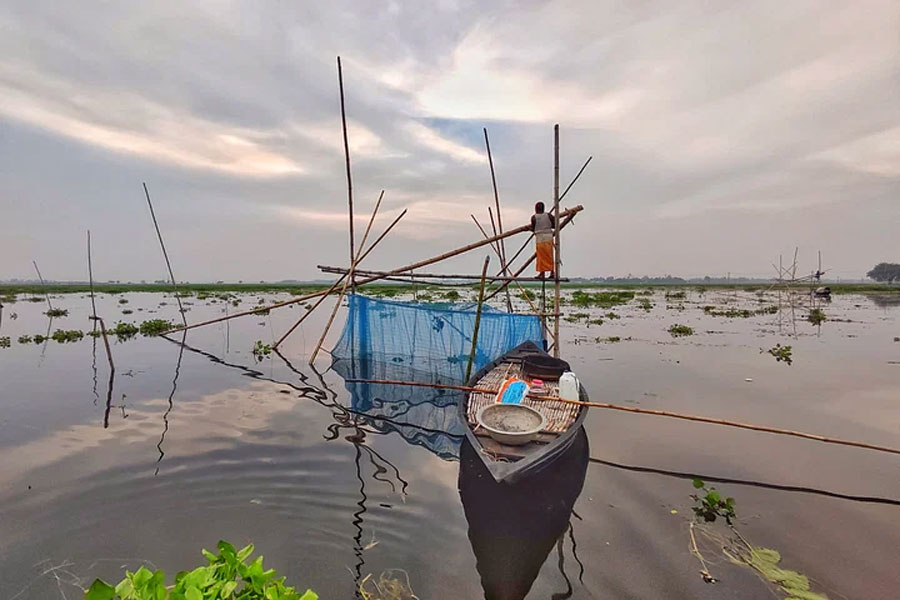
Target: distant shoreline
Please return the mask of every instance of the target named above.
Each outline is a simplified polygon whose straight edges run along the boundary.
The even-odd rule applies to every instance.
[[[300,295],[327,289],[331,283],[181,283],[176,287],[179,291],[187,293],[223,293],[227,292],[242,293],[284,292]],[[648,289],[665,289],[728,290],[763,291],[772,287],[773,282],[735,283],[678,283],[574,281],[561,284],[564,289],[595,288]],[[7,297],[22,294],[42,295],[45,291],[54,294],[73,293],[88,293],[91,287],[86,283],[48,283],[44,286],[38,284],[0,283],[0,303]],[[172,284],[152,283],[94,283],[94,292],[112,294],[132,292],[143,292],[164,293],[172,292]],[[823,282],[834,294],[849,293],[900,293],[900,286],[881,283],[837,283]],[[360,289],[375,291],[387,289],[394,290],[412,288],[412,284],[387,282],[367,285]],[[540,288],[540,283],[530,282],[521,285],[531,288]],[[441,288],[423,284],[418,286],[419,290]],[[809,289],[809,285],[796,285],[794,289]],[[465,284],[456,287],[470,287],[475,284]]]

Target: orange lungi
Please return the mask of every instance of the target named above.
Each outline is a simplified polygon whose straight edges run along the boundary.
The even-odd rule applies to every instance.
[[[536,241],[536,257],[537,255],[536,268],[537,272],[550,272],[554,271],[554,258],[553,254],[554,246],[553,240],[552,239],[548,241]]]

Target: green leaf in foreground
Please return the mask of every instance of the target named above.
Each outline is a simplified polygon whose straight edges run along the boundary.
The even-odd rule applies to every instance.
[[[202,550],[209,564],[178,573],[173,584],[166,586],[164,571],[152,571],[143,566],[135,572],[126,571],[124,579],[115,587],[101,580],[95,580],[85,594],[85,600],[317,600],[318,596],[309,589],[301,595],[294,587],[285,585],[285,577],[278,578],[275,569],[264,570],[261,555],[250,564],[246,563],[255,548],[251,544],[238,551],[229,542],[221,541],[217,546],[219,554]]]

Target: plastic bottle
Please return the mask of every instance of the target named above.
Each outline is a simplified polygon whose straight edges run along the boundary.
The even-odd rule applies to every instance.
[[[559,383],[559,394],[560,398],[568,400],[579,400],[579,390],[580,386],[579,381],[574,373],[570,371],[566,371],[560,376]]]

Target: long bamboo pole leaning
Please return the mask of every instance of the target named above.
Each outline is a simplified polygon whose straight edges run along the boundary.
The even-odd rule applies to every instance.
[[[474,360],[477,350],[477,343],[484,300],[485,281],[490,259],[489,255],[485,257],[482,273],[480,288],[473,333],[472,338],[472,344],[464,380],[468,381],[470,376]]]
[[[554,312],[559,314],[560,302],[560,268],[561,264],[560,249],[560,218],[559,169],[559,126],[557,123],[554,127],[554,166],[553,175],[554,181],[553,185],[554,199],[554,285],[555,289],[554,296]],[[559,358],[560,352],[560,339],[559,335],[560,317],[556,316],[554,320],[554,330],[553,334],[554,340],[553,353],[554,357]]]
[[[309,364],[314,364],[315,359],[324,342],[327,335],[332,325],[348,286],[354,279],[354,272],[361,259],[364,248],[369,234],[384,195],[383,189],[370,218],[358,251],[353,259],[336,302],[326,325],[314,350],[309,360]]]
[[[409,281],[420,279],[472,280],[476,282],[481,280],[481,275],[425,273],[408,272],[396,277]],[[512,283],[517,281],[538,282],[543,280],[537,277],[505,277],[497,275],[487,277],[487,282],[508,281]],[[317,265],[318,269],[325,273],[343,275],[347,274],[349,268],[323,265]],[[385,279],[389,279],[388,271],[369,270],[357,268],[353,270],[357,276],[366,277],[378,275],[386,275]],[[461,281],[457,283],[446,283],[442,285],[468,285]],[[570,280],[561,278],[562,283]],[[497,254],[496,248],[492,246],[492,250]],[[427,282],[435,284],[435,282]]]
[[[472,243],[432,258],[426,259],[418,262],[357,281],[357,286],[368,284],[376,281],[403,274],[409,271],[421,268],[484,246],[494,242],[501,238],[506,238],[530,230],[530,223],[508,231],[501,235],[477,242]],[[341,283],[337,283],[328,289],[318,291],[286,301],[210,320],[181,327],[174,328],[165,333],[171,333],[187,329],[191,329],[253,314],[282,307],[331,294]],[[572,217],[585,208],[581,204],[560,212],[567,218]]]
[[[38,277],[45,295],[46,300],[50,311],[54,310],[47,290],[45,282],[40,272],[37,264],[35,260],[33,260],[33,265]]]
[[[179,308],[179,312],[184,325],[187,326],[186,316],[182,304],[177,287],[177,285],[170,262],[157,221],[146,182],[143,182],[143,187],[150,211],[152,219],[157,235],[172,283],[175,298]]]
[[[900,455],[900,449],[850,440],[846,440],[792,430],[750,424],[727,420],[671,412],[662,410],[646,409],[598,402],[563,399],[559,397],[533,394],[528,394],[529,398],[541,401],[554,401],[594,408],[615,410],[639,414],[643,414],[667,417],[697,422],[720,425],[769,433],[797,437],[810,440],[861,448]],[[421,382],[413,382],[394,380],[368,379],[347,379],[344,383],[363,383],[423,387],[489,394],[497,394],[500,390],[467,386]]]
[[[326,298],[340,286],[342,282],[345,282],[350,274],[350,270],[346,269],[341,275],[332,285],[329,289],[320,294],[316,302],[311,306],[307,310],[282,336],[273,346],[273,349],[277,349],[282,342],[320,305],[323,303]],[[404,209],[385,230],[362,255],[357,262],[361,262],[378,244],[405,215],[408,210]],[[379,206],[381,199],[381,195],[379,198]],[[369,225],[371,228],[371,219]],[[368,227],[366,234],[368,236]],[[362,250],[362,244],[359,249]]]
[[[205,321],[171,329],[166,332],[166,334],[200,327],[234,319],[295,304],[316,298],[322,300],[329,295],[337,290],[343,281],[346,275],[344,275],[334,282],[329,288],[320,290],[296,297],[290,300],[277,303],[264,307],[260,307]],[[405,208],[392,223],[370,247],[363,256],[364,257],[384,238],[393,227],[408,212]],[[368,280],[362,283],[368,283]],[[313,308],[319,304],[317,303]]]
[[[489,161],[495,205],[497,216],[497,229],[495,233],[503,233],[502,221],[497,182],[492,157],[487,129],[483,127],[486,149]],[[499,241],[501,272],[508,277],[508,264],[506,260],[505,242],[501,240]],[[509,312],[512,312],[512,303],[508,287],[506,293],[507,305]]]
[[[345,106],[341,59],[338,55],[337,62],[338,74],[343,141],[345,156],[346,172],[348,192],[349,218],[349,241],[350,249],[349,256],[351,264],[354,260],[354,257],[356,253],[354,239],[354,215],[352,185],[350,158],[347,128]]]

